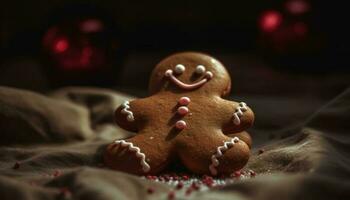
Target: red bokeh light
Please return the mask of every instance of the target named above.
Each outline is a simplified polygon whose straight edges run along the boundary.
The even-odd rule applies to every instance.
[[[83,72],[94,71],[107,70],[108,66],[107,65],[109,53],[115,50],[110,43],[112,38],[108,28],[102,20],[95,18],[80,18],[78,19],[65,20],[48,28],[46,32],[43,36],[42,44],[43,46],[43,51],[47,57],[47,60],[56,70],[68,72],[79,71]]]
[[[85,33],[92,33],[99,32],[103,31],[104,26],[102,22],[100,20],[94,19],[89,19],[82,21],[80,24],[80,30]]]
[[[273,11],[268,11],[264,12],[260,18],[260,26],[263,31],[267,32],[271,32],[275,30],[281,25],[282,21],[282,16],[280,12],[271,10]]]
[[[308,3],[303,0],[291,0],[286,3],[286,9],[292,14],[299,15],[297,14],[302,14],[308,11],[309,11],[310,7]]]
[[[293,29],[296,34],[300,36],[304,36],[308,31],[308,28],[306,24],[302,22],[299,22],[293,25]]]
[[[54,26],[48,29],[43,38],[43,45],[48,54],[57,67],[61,69],[69,71],[78,70],[94,70],[99,68],[105,65],[106,59],[106,52],[98,46],[94,46],[93,42],[91,37],[85,33],[81,32],[80,27],[74,26]],[[73,25],[79,25],[79,23],[73,23]],[[76,30],[71,32],[69,29]],[[74,28],[79,28],[78,30]]]
[[[69,47],[69,43],[67,39],[65,38],[61,38],[57,40],[56,40],[53,45],[53,51],[57,53],[62,53],[66,51]]]

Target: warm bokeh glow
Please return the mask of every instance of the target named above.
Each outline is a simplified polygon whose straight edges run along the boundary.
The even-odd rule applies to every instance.
[[[102,31],[104,27],[103,23],[100,20],[96,19],[89,19],[82,21],[80,24],[80,30],[85,33],[94,33]]]
[[[267,11],[262,14],[260,18],[260,26],[263,31],[267,32],[271,32],[275,30],[279,27],[282,22],[282,15],[277,11],[276,11],[270,10],[272,11]]]
[[[61,38],[57,40],[53,45],[53,51],[57,53],[62,53],[66,51],[69,47],[69,43],[67,39],[65,38]]]
[[[288,11],[292,14],[298,15],[307,12],[310,8],[309,4],[306,1],[302,0],[291,0],[286,3],[286,7],[287,11]]]

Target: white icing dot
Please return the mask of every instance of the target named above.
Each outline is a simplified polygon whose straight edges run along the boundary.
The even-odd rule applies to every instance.
[[[155,138],[152,136],[148,139],[152,139],[151,140]]]
[[[172,73],[172,69],[171,71],[170,69],[166,71],[165,74],[166,77],[170,77]]]
[[[206,72],[206,76],[209,80],[210,79],[213,77],[213,73],[209,71]]]
[[[202,65],[198,65],[196,68],[195,72],[198,74],[203,74],[206,70],[204,66]]]
[[[185,70],[185,66],[181,64],[179,64],[175,66],[175,71],[174,69],[175,73],[180,74],[182,74]]]

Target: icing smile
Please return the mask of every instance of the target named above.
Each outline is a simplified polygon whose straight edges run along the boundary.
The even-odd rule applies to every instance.
[[[173,70],[169,69],[165,72],[165,76],[169,78],[174,84],[183,89],[192,90],[192,89],[196,89],[200,87],[212,79],[213,75],[213,73],[209,71],[204,72],[206,71],[205,70],[204,66],[200,65],[199,65],[196,70],[196,73],[201,74],[205,72],[205,76],[199,81],[195,83],[191,84],[184,83],[174,76],[174,74]],[[182,65],[177,65],[175,69],[175,73],[180,74],[184,72],[185,71],[185,67]]]

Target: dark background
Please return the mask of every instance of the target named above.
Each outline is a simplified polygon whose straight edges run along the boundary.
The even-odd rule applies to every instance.
[[[185,1],[83,1],[22,1],[13,0],[1,2],[1,52],[0,85],[22,88],[43,92],[70,85],[107,87],[142,96],[146,95],[149,75],[153,67],[163,58],[172,53],[182,51],[200,51],[213,55],[223,62],[231,73],[233,84],[232,94],[299,96],[308,96],[314,98],[331,98],[349,85],[350,76],[348,62],[348,37],[346,12],[346,6],[331,2],[300,0],[266,1],[209,1],[205,0]]]

